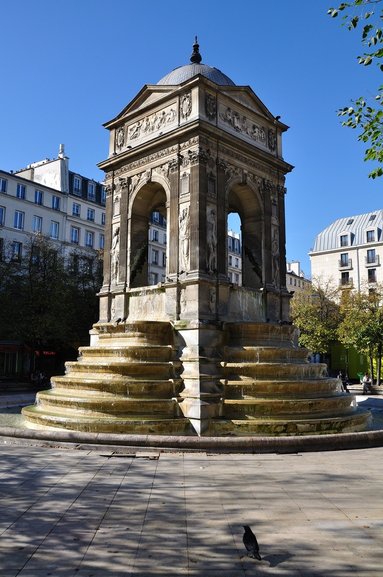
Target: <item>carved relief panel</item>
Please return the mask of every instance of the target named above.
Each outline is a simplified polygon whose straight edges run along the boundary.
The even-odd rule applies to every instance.
[[[215,272],[217,268],[217,215],[215,206],[211,205],[207,205],[207,218],[206,229],[207,233],[206,246],[206,270],[211,274]]]
[[[185,204],[180,206],[179,221],[179,269],[180,273],[189,271],[190,267],[190,219],[189,206]]]

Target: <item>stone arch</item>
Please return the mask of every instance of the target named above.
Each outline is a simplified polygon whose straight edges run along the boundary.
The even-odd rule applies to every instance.
[[[242,286],[254,289],[263,288],[265,280],[264,245],[264,212],[262,198],[258,190],[252,183],[248,182],[244,183],[238,178],[229,183],[227,198],[227,215],[232,212],[238,213],[241,220],[242,252]]]
[[[149,285],[148,276],[148,236],[150,217],[153,211],[158,211],[168,222],[167,213],[168,201],[169,193],[166,186],[165,180],[159,175],[148,181],[139,184],[133,192],[128,211],[128,249],[127,253],[128,257],[128,283],[130,288],[145,286]]]

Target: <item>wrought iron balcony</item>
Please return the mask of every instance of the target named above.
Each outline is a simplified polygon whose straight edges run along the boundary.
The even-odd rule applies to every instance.
[[[373,256],[369,256],[365,257],[365,266],[368,267],[375,266],[379,266],[380,264],[380,260],[379,255],[375,255]]]
[[[340,259],[338,262],[338,265],[339,269],[345,270],[349,270],[353,268],[352,265],[352,259],[348,258],[350,259],[344,260]]]

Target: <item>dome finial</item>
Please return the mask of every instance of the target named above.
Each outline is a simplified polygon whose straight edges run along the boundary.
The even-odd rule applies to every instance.
[[[195,36],[195,42],[193,46],[193,52],[190,58],[190,62],[198,64],[202,61],[202,57],[200,53],[199,52],[199,46],[197,38],[197,36]]]

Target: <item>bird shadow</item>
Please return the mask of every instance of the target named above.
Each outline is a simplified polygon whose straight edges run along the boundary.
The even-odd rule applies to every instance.
[[[273,568],[292,558],[293,556],[295,556],[290,553],[286,552],[287,553],[273,554],[263,556],[262,560],[268,562],[269,566]]]

